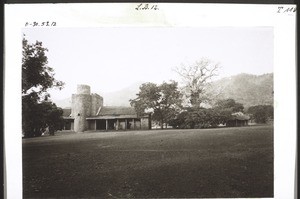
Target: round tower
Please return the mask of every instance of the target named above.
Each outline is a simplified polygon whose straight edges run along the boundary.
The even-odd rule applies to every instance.
[[[90,116],[91,106],[91,101],[90,86],[86,85],[78,85],[77,88],[77,94],[73,94],[72,99],[72,114],[74,118],[74,131],[77,132],[82,132],[86,130],[88,125],[87,120],[86,122],[86,117]]]

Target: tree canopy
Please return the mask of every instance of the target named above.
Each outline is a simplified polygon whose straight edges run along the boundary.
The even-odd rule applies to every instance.
[[[218,100],[215,105],[216,108],[224,110],[227,110],[233,113],[236,112],[242,112],[244,111],[244,107],[243,104],[235,102],[235,100],[233,99],[224,99],[222,100]]]
[[[62,113],[63,113],[62,109],[57,107],[54,103],[45,101],[38,103],[37,102],[36,92],[35,94],[34,92],[23,98],[22,105],[22,126],[25,137],[34,137],[41,136],[43,132],[48,131],[50,135],[54,135],[54,131],[62,129],[63,125]]]
[[[170,123],[173,126],[177,128],[206,128],[215,127],[221,124],[226,124],[226,122],[232,118],[232,114],[238,112],[242,112],[244,108],[242,104],[236,102],[232,99],[226,99],[224,100],[219,100],[214,106],[210,108],[196,107],[187,107],[173,119]]]
[[[54,78],[55,74],[53,68],[47,66],[48,60],[46,53],[48,49],[43,47],[42,42],[37,41],[33,44],[31,44],[23,37],[22,64],[22,126],[23,132],[25,137],[31,137],[40,136],[47,127],[51,135],[56,131],[62,128],[62,109],[57,107],[56,105],[49,100],[50,94],[48,93],[48,89],[53,88],[57,88],[62,89],[64,84],[62,81],[59,81]]]
[[[168,123],[171,119],[175,117],[177,112],[180,110],[182,99],[180,91],[178,89],[178,82],[172,81],[169,83],[164,82],[160,85],[153,83],[145,83],[140,86],[140,90],[135,99],[131,99],[130,102],[131,106],[133,106],[140,115],[144,114],[148,112],[152,113],[153,120],[160,121],[162,129],[164,123]]]
[[[33,91],[39,94],[46,93],[49,88],[56,87],[62,90],[64,83],[61,81],[59,81],[54,78],[55,74],[53,68],[47,66],[48,62],[48,57],[47,59],[46,53],[48,49],[43,47],[41,42],[37,41],[33,44],[29,44],[28,40],[23,37],[22,64],[22,94],[28,94],[28,92]]]
[[[269,119],[270,120],[273,120],[274,116],[274,109],[272,105],[258,105],[256,106],[252,106],[248,108],[247,112],[251,115],[251,119],[252,119],[257,123],[267,123]]]
[[[219,67],[219,63],[215,63],[208,59],[204,58],[200,59],[202,60],[197,61],[191,65],[187,65],[181,64],[181,66],[176,68],[175,67],[175,72],[181,76],[184,85],[183,87],[183,91],[186,98],[187,100],[188,98],[189,104],[193,107],[200,107],[202,102],[206,102],[210,99],[206,92],[207,87],[211,80],[211,78],[217,75],[217,71]]]

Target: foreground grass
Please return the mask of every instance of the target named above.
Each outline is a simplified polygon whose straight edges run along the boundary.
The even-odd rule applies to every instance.
[[[213,197],[273,197],[273,126],[261,126],[259,127],[225,128],[217,129],[136,131],[126,132],[104,132],[62,135],[51,137],[43,137],[23,140],[23,186],[24,198],[118,198],[190,198]]]

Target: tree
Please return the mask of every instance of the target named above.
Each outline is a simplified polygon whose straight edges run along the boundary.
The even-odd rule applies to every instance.
[[[251,119],[255,119],[253,120],[257,123],[267,123],[268,120],[272,120],[273,118],[274,110],[272,105],[258,105],[256,106],[252,106],[248,108],[247,112],[251,115]]]
[[[22,62],[22,126],[25,137],[31,137],[40,136],[47,126],[52,132],[61,128],[57,127],[62,123],[62,111],[53,103],[49,101],[50,94],[46,91],[51,88],[57,88],[62,89],[64,84],[62,81],[59,81],[54,78],[55,74],[53,68],[47,66],[48,60],[46,53],[48,49],[43,47],[41,42],[37,41],[33,44],[29,44],[29,43],[24,37],[22,42],[23,46],[22,55],[23,53]]]
[[[183,81],[184,86],[183,89],[185,97],[189,100],[189,104],[193,107],[200,107],[202,102],[206,102],[209,100],[209,96],[206,95],[206,90],[212,78],[213,77],[217,75],[216,73],[219,67],[219,64],[214,63],[210,60],[203,57],[200,61],[196,61],[194,64],[190,65],[187,66],[183,64],[179,67],[175,68],[175,72],[180,75]]]
[[[151,112],[153,120],[158,120],[161,124],[161,128],[163,128],[163,124],[168,122],[175,117],[177,113],[180,109],[182,100],[180,92],[178,89],[178,82],[172,81],[169,83],[164,82],[160,85],[152,83],[145,83],[140,86],[140,90],[135,99],[131,99],[130,102],[131,106],[133,106],[139,115],[143,115],[147,112]]]
[[[202,128],[206,126],[206,118],[205,109],[200,107],[191,107],[187,109],[188,113],[186,120],[186,121],[188,128]]]
[[[224,124],[231,115],[231,113],[225,112],[225,111],[213,108],[193,107],[187,107],[186,109],[177,115],[175,119],[173,119],[170,123],[173,127],[178,128],[204,128],[217,127],[220,123]]]
[[[130,103],[135,109],[138,115],[144,115],[146,111],[149,112],[154,111],[150,109],[154,109],[159,105],[158,102],[160,98],[159,89],[157,85],[149,82],[150,83],[145,83],[140,86],[139,88],[140,90],[138,94],[136,94],[137,96],[138,97],[134,99],[130,99]]]
[[[224,110],[229,109],[227,110],[233,113],[238,112],[242,112],[244,111],[244,107],[243,104],[235,102],[235,100],[233,99],[227,99],[223,100],[218,100],[215,105],[216,108]]]
[[[62,109],[57,107],[54,103],[45,101],[40,104],[40,109],[43,114],[44,124],[48,130],[50,135],[54,135],[54,132],[57,130],[62,130],[64,122],[63,117],[62,118],[63,111]]]
[[[242,112],[244,108],[242,104],[241,103],[237,103],[232,99],[228,99],[224,100],[218,100],[214,107],[210,108],[196,107],[186,107],[184,111],[177,115],[177,117],[173,120],[172,120],[171,124],[178,128],[207,128],[216,127],[220,124],[224,124],[232,117],[232,113],[238,112]]]
[[[169,121],[169,126],[170,124],[173,128],[177,128],[184,129],[189,128],[189,125],[187,119],[189,115],[189,112],[185,110],[183,111],[179,112],[181,113],[176,114],[175,118],[174,118]]]
[[[53,68],[47,66],[48,62],[48,59],[45,53],[49,50],[43,47],[41,42],[38,41],[34,44],[29,44],[27,40],[23,37],[23,48],[22,55],[23,53],[22,64],[22,94],[28,94],[28,92],[35,92],[40,95],[44,93],[45,94],[48,89],[54,87],[58,87],[56,88],[62,89],[64,84],[62,81],[57,81],[54,77],[55,74]]]
[[[224,109],[214,108],[214,109],[218,116],[218,120],[219,124],[226,124],[226,122],[232,118],[232,112],[233,114],[232,110],[227,108],[228,109]]]
[[[23,96],[22,97],[22,129],[25,137],[32,137],[41,136],[42,132],[46,129],[45,128],[43,124],[44,122],[41,113],[39,105],[40,104],[36,102],[39,100],[39,95],[35,92],[33,92],[27,95]]]
[[[230,98],[228,99],[218,100],[214,105],[213,109],[214,109],[218,116],[218,120],[219,124],[224,124],[229,120],[232,118],[232,114],[234,113],[241,112],[243,113],[244,112],[244,108],[243,104],[234,101],[236,100]]]
[[[43,101],[39,103],[37,103],[36,98],[33,96],[37,93],[32,93],[31,92],[30,97],[23,98],[22,105],[23,103],[22,110],[22,114],[23,120],[22,122],[23,126],[23,130],[25,134],[26,137],[34,137],[41,136],[43,132],[47,131],[48,130],[50,135],[54,135],[55,130],[61,130],[63,126],[63,120],[62,113],[63,113],[62,109],[57,107],[54,103],[46,101]]]

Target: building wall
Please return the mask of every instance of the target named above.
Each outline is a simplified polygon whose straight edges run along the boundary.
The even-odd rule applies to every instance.
[[[231,127],[232,127],[247,126],[248,124],[248,120],[230,120],[226,122],[226,126]]]
[[[74,131],[77,132],[82,132],[88,129],[88,124],[85,118],[91,115],[91,102],[90,87],[86,85],[78,85],[77,88],[77,94],[73,94],[72,97],[72,110],[71,114],[73,118],[74,116]]]
[[[89,129],[94,130],[96,127],[96,122],[97,121],[87,121],[86,118],[92,116],[96,116],[99,108],[103,106],[103,99],[100,95],[96,94],[90,94],[90,87],[87,85],[77,85],[77,94],[72,94],[72,100],[71,115],[74,119],[74,126],[73,128],[75,132],[82,132]],[[133,123],[132,119],[128,119],[125,125],[125,119],[120,119],[119,121],[118,130],[125,130],[126,128],[131,129],[151,129],[151,116],[147,117],[144,117],[140,119],[136,118],[134,124]],[[116,125],[117,119],[108,120],[107,125],[102,122],[97,125],[101,125],[97,129],[103,129],[105,126],[105,129],[116,129]]]
[[[139,118],[135,118],[134,121],[134,126],[133,124],[133,120],[132,118],[128,119],[97,119],[87,120],[87,126],[86,130],[138,130],[142,129],[143,130],[147,130],[151,129],[151,122],[150,118],[146,117],[140,119]],[[126,123],[127,120],[127,125]]]
[[[145,130],[150,129],[151,125],[149,127],[149,118],[147,117],[143,117],[145,118],[141,118],[141,129]]]
[[[96,116],[97,112],[99,109],[99,108],[103,106],[103,99],[100,95],[96,94],[92,93],[94,94],[91,94],[91,108],[90,106],[91,112],[91,116]]]
[[[132,129],[136,129],[136,124],[134,124],[132,119],[130,119],[129,122],[129,129],[134,130]]]
[[[72,121],[71,124],[71,130],[74,130],[74,121]]]
[[[77,94],[85,94],[90,95],[91,91],[90,93],[90,86],[86,85],[77,85]]]
[[[135,119],[135,129],[139,130],[140,128],[141,130],[141,123],[140,119]]]
[[[77,132],[81,132],[91,128],[90,124],[86,121],[86,117],[92,116],[96,116],[98,110],[99,110],[100,106],[103,106],[103,99],[100,95],[96,94],[91,94],[90,91],[90,86],[86,85],[78,85],[77,88],[77,94],[73,94],[72,97],[72,106],[71,115],[74,119],[74,131]]]
[[[88,130],[96,130],[96,120],[88,120]]]
[[[126,127],[125,120],[119,120],[119,130],[126,130]]]

